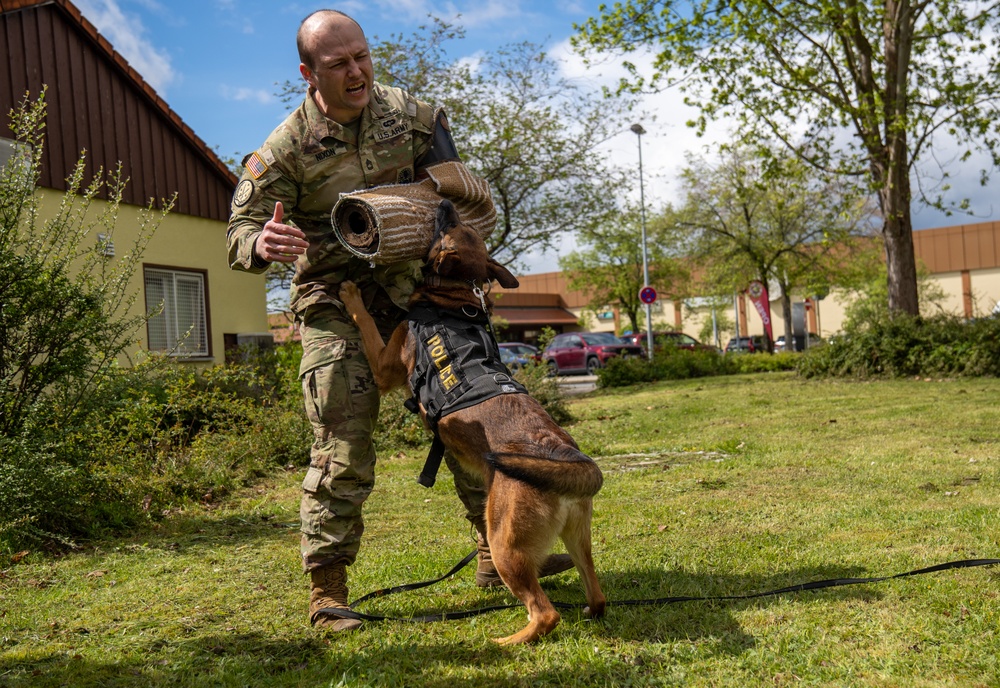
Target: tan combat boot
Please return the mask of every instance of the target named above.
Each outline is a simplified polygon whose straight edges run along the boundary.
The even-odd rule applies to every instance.
[[[495,587],[505,585],[494,566],[488,542],[483,534],[477,531],[477,540],[478,558],[476,574],[476,586],[481,587]],[[553,575],[567,570],[574,567],[571,557],[567,554],[552,554],[544,561],[539,572],[539,578]]]
[[[317,615],[318,611],[324,609],[349,609],[347,599],[348,595],[346,566],[342,564],[335,564],[311,570],[311,585],[309,611],[310,621],[314,626],[334,631],[346,631],[356,629],[363,623],[359,619],[338,618],[334,616],[321,614]]]

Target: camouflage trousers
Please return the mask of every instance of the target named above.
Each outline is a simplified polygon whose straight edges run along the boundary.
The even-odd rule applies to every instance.
[[[362,507],[374,487],[376,455],[372,437],[379,410],[379,392],[361,347],[359,332],[337,306],[311,306],[306,313],[301,327],[303,358],[300,372],[306,412],[314,432],[310,465],[304,480],[300,509],[302,562],[305,571],[336,563],[353,564],[359,550],[364,527]],[[480,478],[464,471],[449,453],[444,460],[454,475],[456,491],[466,510],[466,518],[474,525],[482,528],[486,494]],[[395,323],[385,322],[383,329],[390,329]],[[390,333],[383,330],[384,339]]]

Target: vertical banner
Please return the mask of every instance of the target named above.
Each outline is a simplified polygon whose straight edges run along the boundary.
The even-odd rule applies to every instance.
[[[769,341],[774,342],[773,338],[768,295],[766,287],[761,281],[752,281],[748,287],[747,292],[762,319]]]

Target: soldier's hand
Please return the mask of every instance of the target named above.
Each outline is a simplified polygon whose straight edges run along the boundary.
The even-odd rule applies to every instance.
[[[273,218],[266,223],[256,241],[254,250],[261,259],[270,262],[277,262],[290,263],[295,261],[297,257],[305,252],[309,245],[305,235],[300,229],[282,223],[283,213],[283,207],[281,202],[276,202]]]

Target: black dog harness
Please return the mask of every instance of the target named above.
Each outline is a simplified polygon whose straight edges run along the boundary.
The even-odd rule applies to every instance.
[[[408,315],[410,333],[415,343],[416,360],[410,382],[412,397],[405,405],[415,413],[421,405],[425,411],[427,425],[436,436],[419,482],[428,487],[434,484],[435,474],[444,448],[437,435],[437,425],[441,418],[456,411],[476,405],[501,394],[528,394],[526,388],[516,380],[501,359],[496,341],[488,331],[489,317],[483,310],[468,306],[459,311],[446,310],[424,303],[412,306]]]

